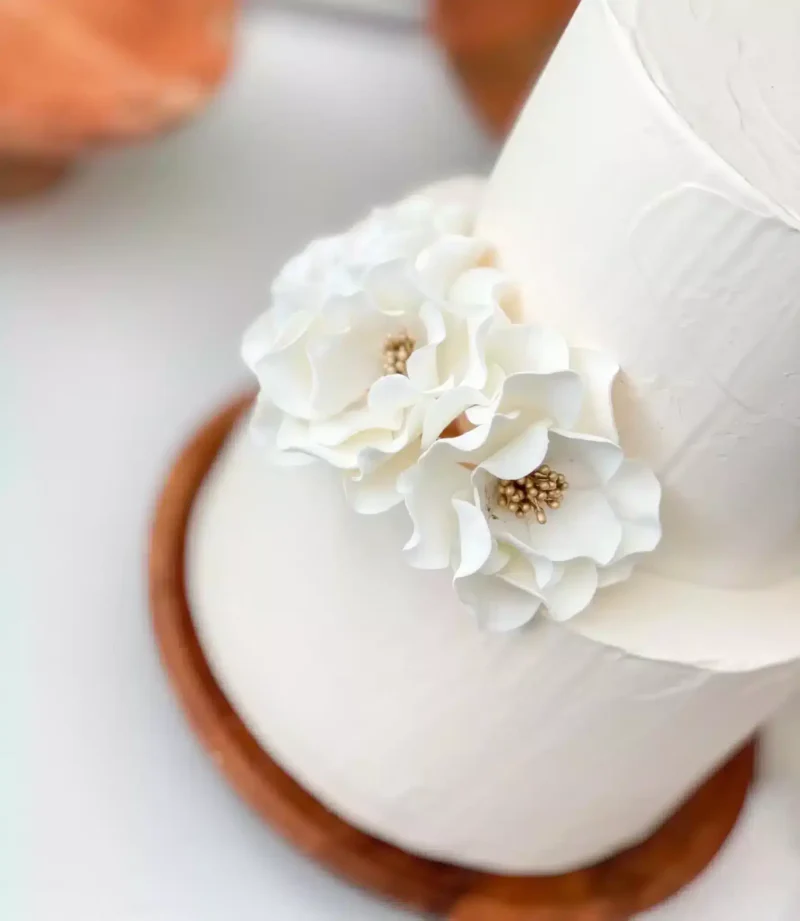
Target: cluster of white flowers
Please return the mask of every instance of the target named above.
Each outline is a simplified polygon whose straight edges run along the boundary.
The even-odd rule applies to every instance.
[[[583,611],[598,588],[627,578],[637,558],[658,544],[660,487],[651,470],[623,456],[614,423],[610,389],[618,367],[601,353],[569,347],[557,330],[517,321],[521,312],[518,286],[498,267],[491,244],[474,236],[474,221],[483,186],[479,180],[463,180],[433,187],[394,206],[378,210],[345,234],[317,241],[288,263],[273,284],[271,306],[246,333],[242,355],[259,380],[260,389],[251,428],[275,463],[294,464],[321,459],[341,469],[350,502],[358,512],[377,514],[404,502],[414,529],[405,549],[413,567],[452,568],[457,594],[489,629],[512,629],[530,620],[541,608],[560,621]]]

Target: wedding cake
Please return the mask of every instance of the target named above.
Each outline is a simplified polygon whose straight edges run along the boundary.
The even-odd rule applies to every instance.
[[[597,861],[649,834],[727,756],[747,739],[800,683],[800,394],[800,60],[794,42],[800,28],[800,1],[764,4],[751,0],[583,0],[489,178],[439,184],[375,212],[349,231],[311,244],[275,279],[270,307],[246,334],[242,353],[261,386],[252,417],[235,431],[214,467],[193,513],[186,564],[191,606],[203,649],[224,692],[262,746],[318,799],[356,826],[415,853],[504,873],[555,873]]]

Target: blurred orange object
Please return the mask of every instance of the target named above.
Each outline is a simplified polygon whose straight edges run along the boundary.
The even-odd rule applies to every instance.
[[[50,183],[62,173],[66,165],[88,148],[123,143],[155,132],[196,112],[223,76],[230,56],[235,0],[5,0],[0,3],[0,196],[24,194]]]
[[[497,135],[504,136],[509,130],[531,87],[542,70],[578,4],[578,0],[431,0],[430,27],[433,34],[446,49],[470,99],[489,128]]]

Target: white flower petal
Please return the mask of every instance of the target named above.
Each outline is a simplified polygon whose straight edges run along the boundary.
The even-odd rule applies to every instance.
[[[588,606],[598,587],[598,577],[597,566],[589,560],[580,559],[561,564],[562,571],[559,577],[546,592],[545,601],[550,616],[556,621],[565,621],[575,616]]]
[[[485,574],[495,574],[499,573],[508,566],[510,559],[510,553],[508,548],[501,545],[493,540],[491,554],[481,568],[481,571]]]
[[[498,412],[508,414],[513,412],[524,413],[527,417],[550,420],[550,424],[563,428],[569,428],[578,416],[583,394],[583,386],[579,376],[571,371],[561,371],[548,374],[528,373],[513,374],[505,380],[499,400]]]
[[[488,395],[493,395],[492,382],[489,375],[489,370],[486,359],[486,349],[485,344],[494,321],[493,317],[489,316],[483,318],[471,319],[467,321],[468,339],[468,360],[465,364],[461,381],[462,385],[485,389]]]
[[[403,497],[398,490],[398,477],[416,462],[419,456],[419,443],[413,442],[397,453],[385,456],[383,461],[368,472],[351,476],[345,479],[345,487],[348,500],[356,512],[363,514],[380,514],[403,502]]]
[[[482,389],[486,397],[484,404],[471,407],[464,413],[470,424],[477,426],[490,423],[496,413],[503,387],[506,379],[502,369],[495,365],[487,367],[487,375],[485,383]]]
[[[452,315],[446,315],[447,337],[438,350],[439,368],[440,379],[453,381],[460,385],[464,385],[480,389],[484,388],[488,374],[485,356],[485,342],[494,319],[490,313],[481,317],[457,318]]]
[[[525,419],[518,416],[507,416],[495,415],[489,423],[470,429],[455,437],[439,439],[428,451],[451,451],[450,457],[453,461],[468,467],[476,467],[501,450],[530,427]]]
[[[324,299],[322,308],[316,317],[312,334],[327,337],[344,335],[352,328],[358,324],[361,318],[372,310],[363,291],[358,291],[346,296],[332,295]]]
[[[249,430],[255,444],[259,446],[270,463],[280,466],[298,466],[310,464],[316,461],[314,457],[305,453],[290,449],[280,449],[278,445],[279,432],[284,420],[284,414],[267,399],[260,395],[252,411],[249,422]]]
[[[371,472],[386,462],[388,456],[402,451],[411,443],[419,444],[422,421],[422,407],[418,403],[404,413],[402,425],[396,431],[378,430],[362,433],[347,442],[343,447],[357,446],[356,465],[362,474]]]
[[[545,597],[541,590],[541,586],[535,568],[532,564],[532,557],[528,554],[515,551],[509,546],[509,562],[499,575],[502,580],[523,589],[540,601],[544,601]]]
[[[371,267],[365,275],[364,286],[377,310],[390,315],[402,315],[418,311],[423,299],[419,287],[412,276],[407,260],[398,258]]]
[[[488,359],[504,369],[506,374],[533,373],[547,374],[570,369],[570,351],[564,338],[555,330],[541,326],[529,324],[509,324],[494,328],[487,344]]]
[[[367,393],[370,387],[383,373],[383,340],[390,331],[390,321],[375,312],[361,318],[360,323],[346,336],[316,338],[310,345],[308,351],[312,372],[312,385],[310,401],[314,418],[324,418],[342,411]]]
[[[433,303],[426,301],[419,307],[419,318],[423,326],[425,333],[425,341],[428,346],[437,346],[444,342],[447,334],[447,329],[444,317],[441,310]]]
[[[550,444],[547,463],[554,469],[564,474],[571,487],[582,489],[605,486],[619,470],[623,462],[623,454],[620,446],[602,438],[586,434],[553,429],[550,435]]]
[[[252,371],[265,355],[269,355],[280,332],[276,327],[275,318],[273,310],[267,310],[256,318],[247,329],[242,339],[240,353],[243,360]]]
[[[505,273],[491,266],[477,266],[467,269],[455,279],[450,289],[447,304],[449,310],[465,318],[481,319],[487,317],[494,317],[503,310],[503,303],[517,295],[517,288]]]
[[[543,462],[548,446],[548,430],[545,425],[539,424],[527,427],[515,437],[506,442],[498,450],[482,461],[480,466],[498,479],[517,479],[526,476]]]
[[[508,516],[505,521],[497,520],[496,527],[492,528],[495,537],[501,547],[508,547],[515,555],[523,557],[532,574],[537,585],[543,592],[556,576],[556,565],[549,559],[532,551],[527,541],[529,531],[528,525],[512,516]]]
[[[473,611],[480,627],[490,631],[505,632],[520,628],[534,617],[541,606],[541,600],[529,591],[510,581],[496,576],[478,573],[461,579],[454,579],[454,586],[461,601]]]
[[[533,569],[537,584],[545,591],[555,577],[556,564],[551,560],[537,554],[529,552],[526,556]]]
[[[308,435],[309,439],[327,447],[340,446],[352,441],[358,436],[364,437],[365,433],[374,432],[374,439],[381,444],[390,444],[396,434],[402,430],[406,419],[406,413],[401,409],[378,409],[369,406],[356,408],[339,414],[321,422],[310,422]]]
[[[436,206],[434,214],[437,230],[442,233],[469,234],[473,232],[476,215],[485,195],[486,181],[483,177],[471,176],[463,176],[434,183],[424,188],[420,194]]]
[[[616,584],[629,578],[638,560],[639,555],[633,554],[622,559],[607,566],[598,568],[598,587],[603,588]]]
[[[435,345],[427,345],[415,348],[407,362],[407,374],[409,379],[420,393],[432,391],[436,389],[439,383],[437,349]]]
[[[494,494],[496,490],[497,480],[483,468],[479,467],[475,467],[472,471],[471,475],[472,491],[472,498],[474,503],[482,512],[487,519],[490,519],[493,513],[494,499]]]
[[[455,420],[470,406],[483,401],[481,392],[464,386],[452,390],[448,390],[429,402],[426,408],[422,434],[423,449],[427,449],[436,439],[440,437],[447,427]]]
[[[335,430],[332,423],[327,429],[331,443],[326,443],[316,437],[317,424],[285,415],[278,432],[277,445],[280,450],[293,450],[302,451],[327,462],[333,466],[343,470],[367,472],[385,462],[387,456],[403,450],[418,434],[419,427],[414,418],[406,419],[406,424],[396,432],[380,429],[369,429],[357,432],[348,438],[337,440],[334,436]]]
[[[284,312],[286,316],[281,316],[281,312],[274,306],[253,321],[242,338],[241,353],[242,359],[249,368],[254,371],[261,360],[265,357],[289,348],[305,334],[314,319],[314,312],[300,308]]]
[[[368,397],[368,404],[371,409],[380,413],[393,413],[410,407],[417,401],[419,394],[417,389],[405,375],[399,374],[392,374],[381,377],[373,383],[369,390]]]
[[[487,522],[480,509],[471,503],[460,499],[453,499],[453,506],[457,515],[460,541],[460,561],[455,574],[456,578],[462,578],[476,572],[484,566],[492,554],[493,542]]]
[[[614,381],[619,371],[619,366],[606,354],[595,350],[580,348],[573,348],[570,353],[570,367],[579,374],[584,384],[584,396],[580,417],[574,426],[577,430],[602,437],[614,441],[619,441],[613,414],[612,391]]]
[[[502,417],[496,417],[492,421],[484,425],[472,428],[454,437],[445,438],[433,444],[428,450],[432,452],[436,451],[449,452],[449,456],[453,462],[474,464],[478,463],[487,452],[485,447],[487,442],[491,437],[494,429],[498,429],[499,421]],[[473,457],[469,456],[475,452],[481,452]]]
[[[407,375],[419,393],[436,391],[439,387],[441,374],[439,356],[439,346],[446,339],[447,331],[444,318],[440,310],[433,304],[426,302],[420,307],[418,319],[419,326],[424,330],[424,335],[416,334],[417,345],[407,362]]]
[[[311,404],[310,400],[313,383],[313,377],[310,362],[300,341],[288,349],[263,357],[254,368],[262,393],[274,403],[281,411],[299,418],[309,418],[311,414]]]
[[[469,472],[458,465],[448,464],[443,456],[429,453],[415,467],[406,471],[398,480],[398,490],[403,496],[415,529],[405,548],[412,566],[423,569],[438,569],[448,567],[454,555],[455,543],[458,534],[457,519],[451,499],[456,493],[469,488]]]
[[[345,469],[354,465],[358,452],[352,447],[343,449],[339,446],[330,447],[321,445],[310,436],[310,424],[305,420],[295,418],[284,414],[276,436],[276,446],[283,458],[289,458],[299,452],[308,456],[318,458],[326,461],[334,466]]]
[[[484,241],[471,236],[443,235],[418,255],[415,265],[424,292],[430,297],[436,300],[446,300],[453,284],[463,272],[479,263],[490,251],[490,246]]]
[[[654,473],[640,462],[625,460],[614,477],[609,482],[606,491],[610,504],[623,524],[623,535],[618,556],[651,551],[658,545],[661,537],[661,526],[659,516],[659,509],[661,497],[661,487]]]
[[[598,490],[576,490],[571,488],[566,494],[559,509],[548,511],[547,524],[541,525],[533,519],[528,526],[528,535],[526,543],[530,550],[555,562],[562,562],[585,556],[601,566],[611,562],[619,547],[622,537],[622,526],[604,495]]]

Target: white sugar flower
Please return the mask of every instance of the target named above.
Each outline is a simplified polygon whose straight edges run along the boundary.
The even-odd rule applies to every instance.
[[[597,589],[628,577],[637,556],[654,548],[660,539],[659,509],[660,487],[653,473],[643,465],[624,458],[613,423],[610,390],[617,368],[600,354],[585,350],[571,350],[567,367],[547,373],[511,372],[492,403],[467,410],[463,435],[439,440],[427,449],[416,466],[403,474],[400,484],[415,530],[406,548],[415,567],[455,569],[454,585],[462,601],[475,611],[481,624],[491,629],[513,629],[530,620],[541,607],[559,621],[573,617],[588,605]],[[513,327],[517,338],[525,327]]]
[[[586,608],[597,589],[628,577],[638,556],[653,549],[660,539],[658,482],[650,470],[623,456],[612,417],[611,388],[617,367],[600,353],[570,347],[556,331],[516,322],[520,289],[495,264],[492,246],[472,235],[483,182],[445,183],[373,214],[345,234],[315,242],[287,264],[272,287],[272,307],[247,331],[242,353],[261,386],[252,427],[276,463],[302,463],[319,458],[342,470],[351,502],[358,511],[376,514],[404,500],[415,528],[406,549],[413,565],[422,568],[454,568],[457,593],[487,627],[507,630],[529,621],[541,607],[561,621]]]
[[[396,486],[397,478],[444,429],[471,404],[497,390],[499,379],[486,365],[486,340],[497,321],[508,322],[502,306],[516,291],[494,266],[491,246],[471,235],[482,182],[474,179],[439,185],[389,208],[379,209],[347,233],[315,242],[287,264],[273,285],[271,308],[251,326],[244,339],[242,355],[259,380],[260,392],[252,426],[277,462],[302,463],[318,457],[344,471],[349,494],[359,512],[380,512],[401,501]]]

